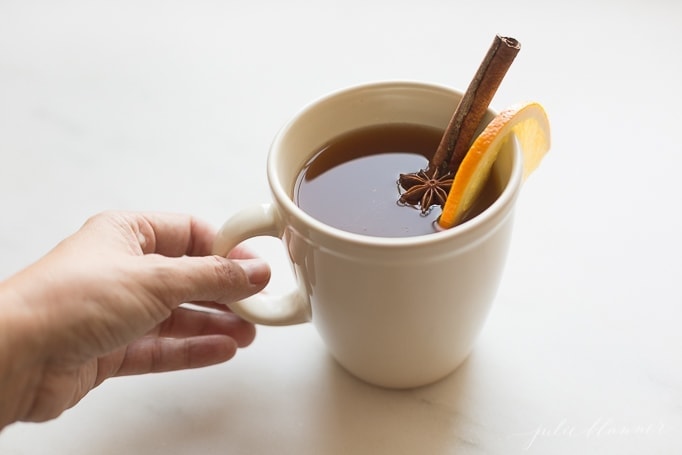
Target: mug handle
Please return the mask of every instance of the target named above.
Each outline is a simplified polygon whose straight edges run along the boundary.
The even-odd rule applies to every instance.
[[[259,293],[237,302],[228,305],[232,311],[244,319],[255,324],[278,326],[298,324],[310,321],[311,315],[309,297],[299,288],[282,295],[271,295]],[[231,250],[243,241],[255,236],[271,236],[281,239],[284,231],[282,221],[272,203],[244,209],[237,213],[225,222],[216,236],[213,246],[213,254],[226,257]]]

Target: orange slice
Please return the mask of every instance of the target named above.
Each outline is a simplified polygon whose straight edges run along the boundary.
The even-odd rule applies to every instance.
[[[550,147],[550,129],[548,117],[542,105],[536,102],[529,102],[513,106],[499,113],[486,127],[473,143],[464,158],[456,174],[439,220],[440,227],[449,228],[457,224],[479,195],[488,177],[492,166],[501,148],[513,133],[517,140],[523,156],[523,180],[536,169]]]

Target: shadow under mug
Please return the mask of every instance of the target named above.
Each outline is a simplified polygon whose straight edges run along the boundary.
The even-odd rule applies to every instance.
[[[347,132],[371,125],[391,123],[413,123],[444,129],[462,96],[461,92],[433,84],[397,81],[366,84],[338,91],[313,102],[293,117],[274,138],[267,160],[267,176],[273,200],[269,203],[241,210],[224,223],[216,238],[213,253],[224,256],[243,240],[258,236],[272,236],[281,238],[293,268],[297,284],[291,292],[282,295],[258,294],[229,306],[236,314],[256,324],[283,325],[312,322],[332,355],[343,367],[364,381],[384,387],[405,388],[429,384],[451,373],[467,356],[482,327],[497,292],[511,238],[514,206],[521,186],[522,168],[521,156],[514,141],[507,141],[492,169],[491,177],[496,179],[501,192],[494,202],[478,216],[448,230],[415,237],[385,238],[350,233],[324,224],[301,210],[291,199],[296,178],[306,162],[322,145]],[[495,114],[489,109],[484,122],[489,122]]]

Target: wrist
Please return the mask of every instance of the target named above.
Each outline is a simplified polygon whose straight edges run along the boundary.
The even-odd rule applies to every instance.
[[[29,405],[35,388],[35,382],[38,375],[39,360],[37,356],[39,351],[35,345],[37,339],[33,336],[29,313],[22,301],[21,297],[13,288],[11,282],[1,282],[0,287],[0,429],[9,424],[21,419],[26,411],[25,407]]]

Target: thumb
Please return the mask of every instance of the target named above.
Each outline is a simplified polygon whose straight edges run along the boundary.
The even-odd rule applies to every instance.
[[[167,276],[166,289],[176,292],[175,298],[180,301],[212,301],[225,304],[232,303],[256,293],[263,289],[270,280],[270,267],[266,262],[259,258],[247,259],[229,259],[219,256],[190,257],[185,255],[184,257],[173,258],[175,273],[171,273]]]

